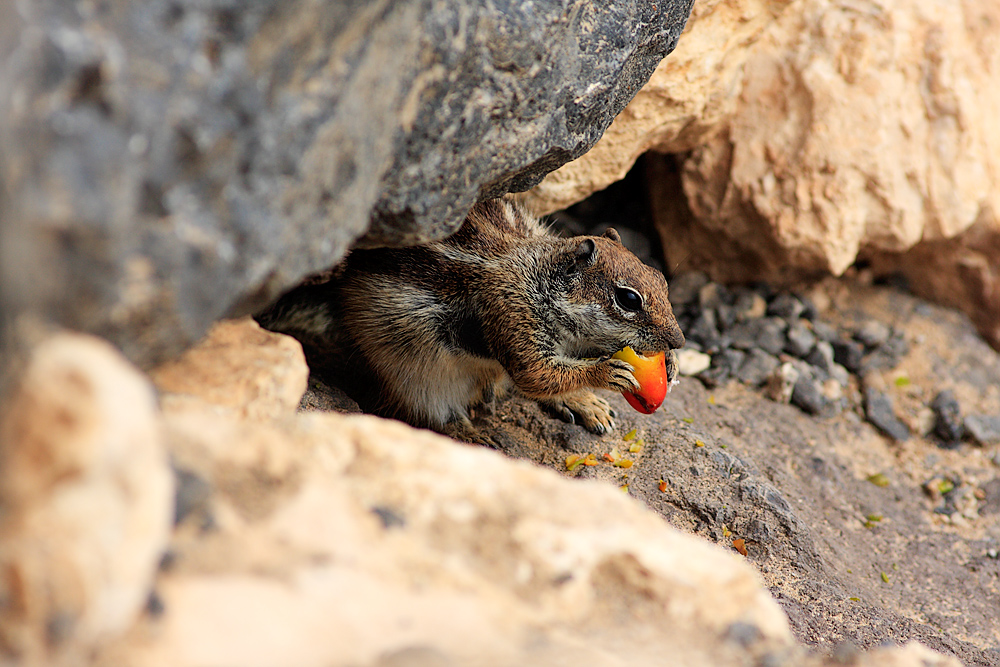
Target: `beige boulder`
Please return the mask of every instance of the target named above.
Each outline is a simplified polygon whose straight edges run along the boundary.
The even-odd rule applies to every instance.
[[[173,545],[175,566],[161,576],[157,591],[166,611],[104,657],[106,664],[157,665],[366,665],[391,655],[423,651],[454,664],[516,665],[653,663],[666,653],[689,665],[742,665],[795,647],[784,616],[751,567],[734,554],[673,529],[611,485],[569,482],[555,473],[399,424],[370,417],[310,413],[279,425],[244,424],[215,410],[188,405],[167,415],[179,465],[204,477],[213,486],[211,534],[201,537],[201,526],[182,525]],[[735,628],[751,628],[755,641],[748,647],[729,638]],[[256,487],[234,483],[239,478],[271,480]]]
[[[38,346],[0,413],[0,501],[4,510],[0,516],[0,593],[0,637],[4,664],[41,665],[78,665],[81,656],[129,628],[146,603],[160,557],[167,544],[173,514],[172,477],[166,455],[152,385],[105,342],[86,336],[59,335]]]
[[[779,280],[822,272],[840,274],[863,252],[901,252],[920,242],[956,236],[979,220],[996,229],[1000,200],[1000,132],[993,121],[993,110],[1000,107],[1000,51],[996,47],[1000,7],[995,3],[952,3],[906,0],[833,4],[812,0],[797,4],[768,27],[746,60],[737,112],[716,137],[694,151],[682,168],[683,189],[697,225],[679,224],[677,214],[660,215],[669,262],[691,261],[724,281],[757,278]],[[676,208],[675,189],[669,185],[654,196],[655,209]],[[719,245],[737,248],[750,258],[740,266],[734,266]],[[664,175],[654,171],[653,186]]]
[[[292,338],[263,330],[250,316],[236,320],[224,320],[216,323],[200,343],[175,360],[162,365],[151,371],[151,378],[160,391],[177,399],[195,396],[210,404],[235,409],[243,416],[253,419],[267,418],[293,412],[306,389],[308,373],[301,345]]]

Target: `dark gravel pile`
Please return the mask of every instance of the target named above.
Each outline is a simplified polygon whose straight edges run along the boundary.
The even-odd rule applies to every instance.
[[[805,296],[776,291],[765,284],[730,287],[710,281],[704,273],[692,272],[675,276],[670,282],[670,300],[687,341],[686,348],[709,356],[710,366],[693,374],[710,389],[733,380],[761,389],[774,401],[790,403],[809,414],[827,417],[855,407],[883,433],[901,442],[911,437],[910,429],[895,413],[891,397],[873,379],[877,372],[893,370],[910,350],[903,332],[876,320],[867,320],[848,330],[822,321],[815,305]],[[941,446],[953,448],[965,438],[977,439],[963,419],[959,404],[950,392],[941,392],[930,406],[936,416],[933,433]],[[981,431],[990,431],[989,426],[976,422]]]

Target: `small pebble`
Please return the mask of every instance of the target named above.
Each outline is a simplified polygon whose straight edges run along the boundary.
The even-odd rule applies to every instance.
[[[796,383],[800,377],[800,373],[792,363],[787,362],[782,364],[768,377],[765,389],[765,395],[770,399],[779,403],[790,403]]]
[[[986,446],[1000,444],[1000,415],[986,416],[988,415],[970,415],[965,418],[964,423],[965,429],[975,442],[982,446]]]
[[[864,392],[864,406],[867,419],[880,430],[891,438],[901,442],[908,440],[910,435],[909,428],[895,416],[891,399],[888,395],[872,388],[866,388]]]
[[[797,320],[806,308],[799,299],[788,293],[781,293],[772,300],[768,306],[767,313],[769,315],[779,317],[789,321]]]
[[[768,377],[780,364],[779,360],[774,356],[758,348],[754,348],[748,352],[745,359],[737,372],[737,376],[741,382],[753,386],[759,386],[765,382]]]
[[[807,413],[815,415],[819,414],[827,407],[828,403],[827,399],[823,396],[820,386],[816,381],[806,378],[800,378],[795,385],[791,398],[792,403]]]
[[[849,371],[856,374],[861,368],[862,361],[864,356],[864,347],[859,343],[852,340],[838,340],[831,343],[833,349],[835,362],[845,367]]]
[[[812,350],[815,346],[817,341],[815,334],[808,327],[800,321],[789,326],[786,336],[786,341],[784,349],[788,353],[800,358],[805,358]]]
[[[891,331],[888,326],[875,320],[868,320],[853,334],[855,339],[869,349],[876,347],[885,343],[889,338]]]
[[[930,406],[934,414],[934,432],[943,442],[946,448],[955,448],[964,437],[965,429],[959,404],[951,390],[943,390],[937,394]]]
[[[686,348],[677,351],[676,355],[678,364],[678,371],[681,376],[692,376],[697,375],[710,368],[712,360],[711,356],[695,350]]]
[[[844,395],[844,386],[836,378],[828,378],[822,385],[822,395],[828,400],[832,402],[840,401]]]

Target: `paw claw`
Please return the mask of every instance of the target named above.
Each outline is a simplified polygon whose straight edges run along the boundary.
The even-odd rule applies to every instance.
[[[609,404],[603,399],[586,390],[578,390],[538,401],[552,411],[559,417],[572,424],[579,424],[593,434],[602,435],[614,430],[615,424],[613,412]]]

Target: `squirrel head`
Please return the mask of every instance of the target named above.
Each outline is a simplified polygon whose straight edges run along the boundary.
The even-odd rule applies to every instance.
[[[566,240],[560,263],[561,281],[565,287],[564,317],[577,324],[569,328],[577,334],[571,347],[588,356],[613,354],[627,345],[640,352],[658,352],[682,347],[685,341],[668,299],[668,285],[662,273],[644,264],[623,245],[616,230],[609,228],[603,236],[582,236]]]

